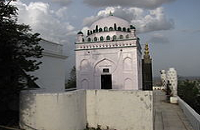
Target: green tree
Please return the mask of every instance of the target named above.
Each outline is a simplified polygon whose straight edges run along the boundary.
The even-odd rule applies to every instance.
[[[197,81],[193,81],[185,80],[183,81],[179,81],[178,86],[178,94],[181,99],[182,99],[189,105],[198,113],[200,114],[200,87],[199,89],[200,82],[196,80]]]
[[[70,77],[67,82],[65,86],[66,89],[71,88],[76,88],[76,70],[75,66],[74,66],[71,71],[70,73]]]
[[[32,34],[29,26],[27,25],[17,23],[17,8],[9,3],[12,1],[0,0],[0,97],[1,111],[10,109],[10,104],[13,100],[18,101],[19,93],[21,89],[33,87],[38,87],[34,82],[36,79],[36,77],[27,74],[27,72],[35,71],[35,70],[39,69],[39,64],[42,64],[35,59],[42,57],[42,49],[39,45],[40,38],[38,38],[39,34],[38,33]]]

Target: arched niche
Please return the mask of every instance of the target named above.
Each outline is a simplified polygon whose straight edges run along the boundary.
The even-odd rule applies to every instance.
[[[126,78],[128,79],[125,79],[124,84],[124,88],[127,90],[129,90],[133,88],[132,84],[133,85],[131,78],[130,80],[130,78]]]
[[[94,41],[97,41],[97,37],[94,37]]]
[[[109,73],[113,73],[115,71],[116,67],[115,63],[111,60],[107,59],[103,59],[97,62],[96,63],[94,66],[95,71],[95,75],[101,75],[103,73],[103,69],[106,69],[104,68],[109,69]]]
[[[89,89],[89,81],[87,79],[83,79],[81,82],[81,88],[85,89]]]
[[[106,39],[107,40],[109,41],[110,40],[110,36],[107,36]]]
[[[90,42],[91,42],[91,38],[88,38],[87,41]]]
[[[123,35],[121,35],[120,34],[119,39],[123,39]]]
[[[113,35],[113,39],[114,41],[117,40],[117,36],[115,35]]]
[[[100,38],[100,41],[103,41],[104,39],[102,35]]]
[[[114,30],[112,26],[111,28],[110,26],[109,31],[113,31]]]
[[[123,26],[123,31],[126,32],[126,28],[124,27]]]
[[[123,67],[125,71],[128,71],[134,69],[131,67],[133,67],[132,63],[132,59],[130,57],[126,57],[123,62]]]
[[[126,39],[129,39],[129,34],[127,34],[126,37]]]
[[[118,31],[121,31],[121,27],[118,27]]]
[[[108,31],[108,27],[104,27],[104,30],[105,32]]]
[[[99,28],[99,32],[102,32],[104,30],[101,28]]]
[[[89,61],[87,59],[83,59],[80,63],[80,69],[82,72],[85,71],[83,72],[88,71],[89,67]]]

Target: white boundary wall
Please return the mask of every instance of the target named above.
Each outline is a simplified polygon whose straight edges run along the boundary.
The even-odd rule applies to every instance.
[[[126,91],[106,90],[89,90],[85,93],[87,93],[86,101],[87,105],[87,121],[90,127],[95,127],[98,125],[105,129],[108,127],[112,129],[123,130],[153,130],[153,101],[152,92],[148,91]]]
[[[24,91],[21,93],[20,108],[20,124],[21,128],[28,130],[83,130],[86,125],[86,121],[90,127],[97,127],[98,124],[102,129],[107,127],[120,130],[153,130],[153,101],[152,92],[148,91],[137,91],[101,90],[77,90],[75,91],[64,92],[54,93],[48,93],[37,91]]]
[[[85,101],[86,97],[85,91],[74,91],[62,93],[47,93],[35,91],[26,91],[21,93],[20,108],[20,126],[26,130],[83,130],[84,127],[85,129],[86,123],[86,103]]]
[[[200,115],[196,112],[186,103],[179,97],[178,98],[178,102],[187,118],[190,122],[194,130],[200,130]]]

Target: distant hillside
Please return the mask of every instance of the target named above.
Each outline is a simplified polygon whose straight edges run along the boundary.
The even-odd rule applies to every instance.
[[[200,80],[200,76],[179,76],[178,79],[181,80]]]
[[[178,80],[200,80],[200,76],[178,76]],[[153,77],[153,85],[156,86],[161,86],[161,81],[160,77]]]
[[[153,77],[153,86],[161,86],[161,81],[160,77]]]

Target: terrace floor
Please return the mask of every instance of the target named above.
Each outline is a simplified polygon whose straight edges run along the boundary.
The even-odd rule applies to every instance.
[[[155,129],[153,130],[194,130],[187,119],[179,105],[175,104],[168,103],[166,100],[166,98],[165,93],[160,90],[155,90],[154,93],[154,125]]]

